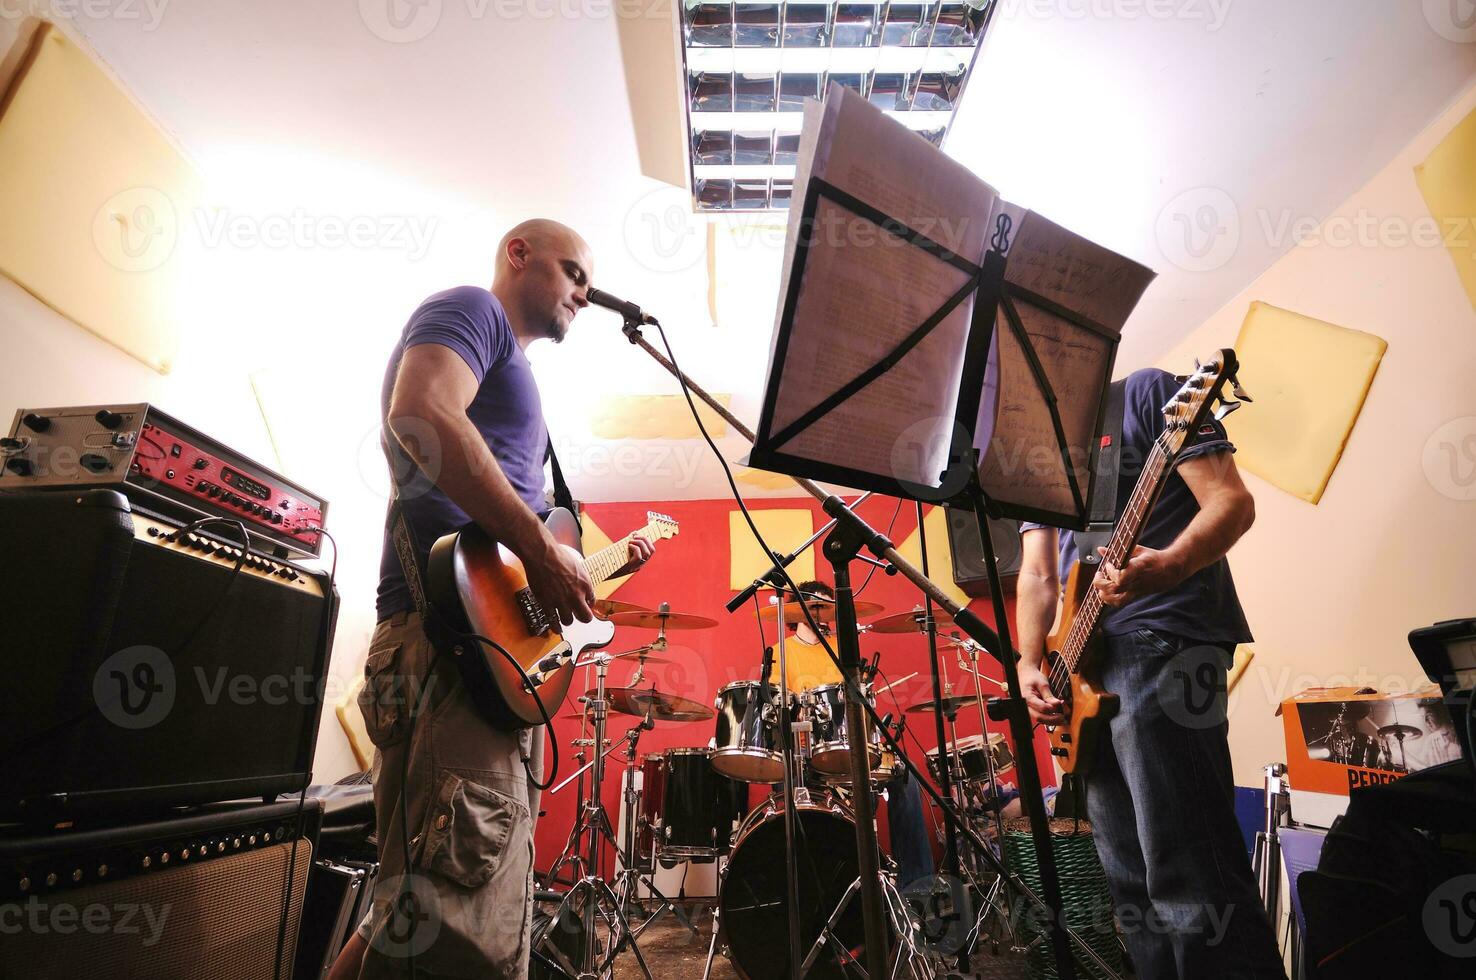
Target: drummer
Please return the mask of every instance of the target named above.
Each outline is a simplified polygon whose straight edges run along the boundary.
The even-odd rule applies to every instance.
[[[915,881],[933,876],[934,866],[919,788],[904,768],[900,775],[892,780],[885,791],[892,856],[899,866],[899,886],[905,888]],[[789,692],[797,694],[810,691],[822,685],[843,683],[842,674],[826,650],[821,638],[805,619],[790,627],[794,634],[785,646],[785,678]],[[816,579],[799,583],[798,589],[806,603],[815,600],[834,602],[834,589]],[[832,632],[822,617],[814,617],[822,635],[828,636]]]

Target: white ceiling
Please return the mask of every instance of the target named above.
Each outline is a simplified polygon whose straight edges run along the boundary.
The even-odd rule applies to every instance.
[[[326,395],[347,402],[368,431],[384,354],[409,311],[427,293],[456,283],[490,281],[491,249],[502,228],[523,217],[542,213],[575,223],[595,247],[596,282],[661,314],[688,372],[716,391],[729,392],[740,417],[755,418],[771,326],[779,241],[751,242],[741,264],[754,304],[714,325],[708,312],[704,233],[692,223],[663,224],[684,195],[642,175],[632,121],[670,112],[674,99],[631,106],[614,7],[670,22],[670,10],[653,0],[256,0],[250,3],[157,0],[111,7],[115,15],[75,22],[75,28],[197,160],[221,199],[251,211],[434,217],[437,234],[425,254],[222,254],[213,289],[231,292],[218,315],[250,322],[266,315],[318,342],[338,368]],[[1156,269],[1160,275],[1124,334],[1119,363],[1125,369],[1149,361],[1214,311],[1293,244],[1278,232],[1284,217],[1322,216],[1359,187],[1466,86],[1476,71],[1476,43],[1459,43],[1438,16],[1450,4],[1349,0],[1004,0],[946,149],[1009,197]],[[588,419],[603,392],[672,392],[671,380],[621,340],[611,315],[589,310],[562,349],[536,352],[547,410],[577,493],[594,500],[722,497],[726,484],[696,442],[648,447],[628,465],[611,464],[611,443],[588,436]],[[742,441],[724,441],[730,459],[743,453]]]

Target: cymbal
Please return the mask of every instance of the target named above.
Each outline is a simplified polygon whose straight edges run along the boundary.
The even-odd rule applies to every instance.
[[[1422,730],[1406,724],[1398,723],[1384,726],[1377,729],[1378,736],[1382,738],[1391,736],[1408,739],[1419,739],[1423,734]]]
[[[708,720],[716,715],[712,708],[693,700],[661,692],[651,688],[606,688],[606,695],[612,709],[618,712],[644,718],[648,712],[653,720],[682,722]],[[585,696],[593,698],[596,692],[592,689]]]
[[[912,610],[895,614],[874,621],[866,626],[869,632],[882,634],[923,633],[924,610],[916,607]],[[934,618],[935,623],[940,623],[945,617],[935,611]]]
[[[967,695],[956,695],[944,698],[941,702],[946,712],[975,702],[975,695],[969,694]],[[906,713],[915,713],[932,712],[935,708],[935,703],[932,699],[912,705],[905,709]]]
[[[643,628],[675,630],[706,629],[715,627],[719,624],[713,619],[692,614],[674,613],[662,613],[654,611],[634,612],[618,612],[608,617],[608,621],[617,626],[629,626]]]
[[[811,599],[805,601],[805,607],[816,622],[831,625],[836,622],[836,605],[834,601],[822,599]],[[798,602],[789,602],[784,605],[784,622],[790,626],[809,621]],[[884,606],[878,603],[863,600],[855,601],[856,615],[858,619],[876,615],[884,610]],[[774,623],[778,617],[779,605],[760,606],[759,615],[760,622]]]
[[[608,619],[611,615],[630,612],[651,612],[650,608],[639,604],[606,598],[608,599],[598,599],[593,603],[592,608],[596,616],[602,619]]]

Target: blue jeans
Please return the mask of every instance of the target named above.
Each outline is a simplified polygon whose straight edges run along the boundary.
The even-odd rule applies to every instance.
[[[933,858],[924,813],[920,789],[909,773],[904,771],[887,789],[888,823],[892,854],[898,865],[899,887],[903,889],[916,880],[931,877],[934,871]]]
[[[1127,945],[1140,980],[1285,977],[1274,931],[1263,909],[1234,810],[1232,769],[1227,739],[1226,675],[1232,655],[1224,648],[1153,631],[1141,630],[1107,638],[1103,686],[1118,695],[1122,704],[1087,778],[1087,810]]]

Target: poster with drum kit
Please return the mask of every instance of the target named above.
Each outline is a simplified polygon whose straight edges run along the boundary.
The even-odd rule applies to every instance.
[[[1359,787],[1391,782],[1413,772],[1464,758],[1447,705],[1437,691],[1394,694],[1380,693],[1367,688],[1310,688],[1283,702],[1279,710],[1284,726],[1293,817],[1301,823],[1327,827],[1347,809],[1349,792]]]

